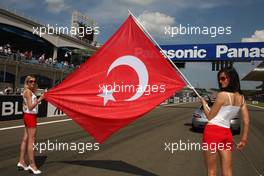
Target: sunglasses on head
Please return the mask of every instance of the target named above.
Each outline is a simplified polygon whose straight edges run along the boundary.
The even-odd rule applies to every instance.
[[[36,80],[29,80],[29,83],[36,83]]]
[[[219,78],[220,81],[224,81],[228,78],[226,76],[222,76],[220,77]]]

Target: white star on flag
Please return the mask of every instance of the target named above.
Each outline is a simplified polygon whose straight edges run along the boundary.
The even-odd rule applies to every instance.
[[[102,93],[97,95],[98,96],[103,97],[104,101],[104,107],[106,105],[109,100],[116,101],[112,94],[113,94],[113,90],[111,90],[113,89],[109,90],[105,87],[104,86],[103,91]]]

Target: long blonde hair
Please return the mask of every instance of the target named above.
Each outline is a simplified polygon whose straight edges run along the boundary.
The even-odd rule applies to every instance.
[[[28,90],[29,88],[28,84],[30,79],[35,79],[36,81],[36,77],[33,75],[29,75],[25,78],[24,85],[24,92],[27,88]],[[38,87],[37,83],[35,83],[34,86],[33,90],[30,89],[33,93],[34,92],[36,91]]]

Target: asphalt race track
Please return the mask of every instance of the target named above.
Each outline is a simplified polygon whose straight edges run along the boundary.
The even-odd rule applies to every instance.
[[[202,132],[195,132],[191,130],[191,117],[198,104],[188,104],[164,106],[160,106],[132,124],[121,130],[110,138],[103,144],[97,146],[96,142],[76,124],[71,120],[48,124],[38,126],[37,142],[45,144],[49,141],[52,142],[74,144],[86,143],[90,146],[82,153],[83,150],[66,150],[41,151],[36,151],[36,158],[37,164],[44,175],[54,176],[81,175],[103,176],[118,175],[126,176],[133,175],[153,176],[157,175],[172,176],[180,175],[197,176],[204,176],[206,173],[202,151],[188,150],[190,151],[171,150],[173,145],[180,142],[202,142]],[[249,107],[251,118],[249,140],[245,150],[241,153],[235,150],[233,154],[233,172],[235,176],[251,176],[258,175],[257,171],[263,175],[264,167],[264,110],[259,108]],[[22,119],[14,121],[6,121],[0,122],[0,136],[1,140],[0,153],[0,176],[21,175],[29,175],[28,171],[17,171],[16,165],[18,161],[19,149],[20,142],[24,128],[4,129],[2,128],[23,125]],[[46,122],[64,119],[68,117],[41,118],[37,122]],[[234,138],[237,143],[239,140],[239,136],[235,134]],[[170,150],[165,146],[170,145]]]

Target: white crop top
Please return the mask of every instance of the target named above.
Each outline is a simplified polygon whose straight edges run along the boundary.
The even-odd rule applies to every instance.
[[[217,115],[212,119],[209,121],[211,125],[212,124],[227,128],[230,128],[230,124],[232,119],[237,115],[240,110],[241,106],[236,106],[232,105],[232,103],[231,98],[229,93],[227,93],[228,97],[229,97],[230,105],[222,106],[219,111]],[[244,99],[243,97],[243,101],[242,106],[244,103]]]
[[[38,114],[38,105],[30,111],[28,108],[28,106],[26,98],[23,96],[24,103],[23,104],[23,112],[25,113],[34,114]],[[32,92],[32,104],[34,104],[37,100],[37,96]]]

